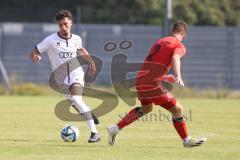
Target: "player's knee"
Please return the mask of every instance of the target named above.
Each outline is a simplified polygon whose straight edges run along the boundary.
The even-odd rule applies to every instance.
[[[176,103],[176,105],[169,110],[174,116],[182,116],[183,114],[183,108],[181,104],[180,103]]]
[[[83,95],[83,86],[81,84],[77,83],[73,83],[69,88],[71,95]]]

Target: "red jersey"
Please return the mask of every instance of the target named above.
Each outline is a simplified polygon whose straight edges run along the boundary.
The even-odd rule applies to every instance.
[[[164,89],[161,85],[163,83],[159,83],[163,77],[163,75],[167,73],[169,69],[171,69],[172,64],[172,59],[173,53],[178,53],[181,57],[185,55],[186,51],[186,49],[184,45],[176,38],[172,36],[170,36],[157,40],[152,47],[147,55],[143,64],[137,74],[136,81],[135,83],[138,95],[138,97],[142,104],[145,105],[153,103],[158,105],[162,105],[164,108],[168,109],[172,107],[173,106],[175,106],[176,102],[175,98],[170,95],[169,93],[165,94]]]
[[[145,62],[152,62],[159,63],[169,68],[168,69],[172,68],[171,67],[172,58],[174,51],[178,50],[177,52],[181,57],[185,55],[186,51],[186,49],[184,45],[176,38],[172,36],[168,36],[170,37],[167,37],[157,40],[152,47],[145,60]]]
[[[185,55],[186,51],[186,49],[184,45],[176,38],[172,36],[168,36],[160,39],[156,41],[150,50],[148,54],[145,59],[144,63],[141,67],[140,72],[146,70],[146,69],[151,70],[158,70],[161,68],[157,67],[157,68],[153,65],[149,65],[149,63],[158,64],[165,68],[165,72],[164,70],[163,73],[167,72],[171,67],[172,57],[174,52],[180,55],[181,57]],[[160,74],[159,76],[161,76]],[[175,52],[176,51],[178,52]]]

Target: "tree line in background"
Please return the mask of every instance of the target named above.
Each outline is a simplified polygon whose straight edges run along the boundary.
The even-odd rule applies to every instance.
[[[70,1],[62,0],[9,0],[0,2],[0,21],[5,22],[13,21],[18,22],[54,22],[54,16],[59,9],[70,9],[74,15],[74,21],[85,23],[95,23],[108,24],[112,23],[117,24],[149,24],[160,25],[163,23],[164,9],[164,0],[68,0]],[[192,25],[203,25],[226,26],[240,26],[240,0],[173,0],[173,21],[183,20]]]

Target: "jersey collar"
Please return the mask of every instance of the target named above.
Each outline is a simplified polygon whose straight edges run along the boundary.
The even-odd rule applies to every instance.
[[[174,38],[178,41],[182,43],[176,36],[172,35],[169,35]]]
[[[61,39],[68,40],[72,38],[72,33],[71,33],[69,38],[62,37],[58,31],[57,34]]]

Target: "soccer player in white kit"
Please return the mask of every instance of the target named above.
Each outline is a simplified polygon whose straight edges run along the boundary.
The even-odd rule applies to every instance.
[[[36,45],[35,49],[31,52],[31,58],[34,63],[39,63],[41,59],[40,53],[47,52],[53,71],[61,65],[72,59],[77,57],[79,55],[86,60],[89,64],[88,69],[88,74],[93,77],[96,71],[96,67],[94,62],[85,48],[83,48],[82,43],[80,36],[71,33],[72,21],[73,18],[71,12],[67,10],[61,10],[56,14],[56,19],[59,29],[58,33],[54,33],[44,39],[43,41]],[[65,77],[64,84],[69,85],[69,94],[68,98],[72,103],[76,110],[81,114],[87,113],[91,112],[90,108],[84,103],[82,97],[82,92],[78,90],[84,87],[84,73],[81,66],[78,67],[71,72],[67,73],[67,77]],[[90,137],[88,141],[90,143],[96,142],[100,141],[100,136],[96,128],[95,124],[98,124],[98,121],[95,116],[93,120],[93,118],[86,119],[86,122],[91,133]]]

